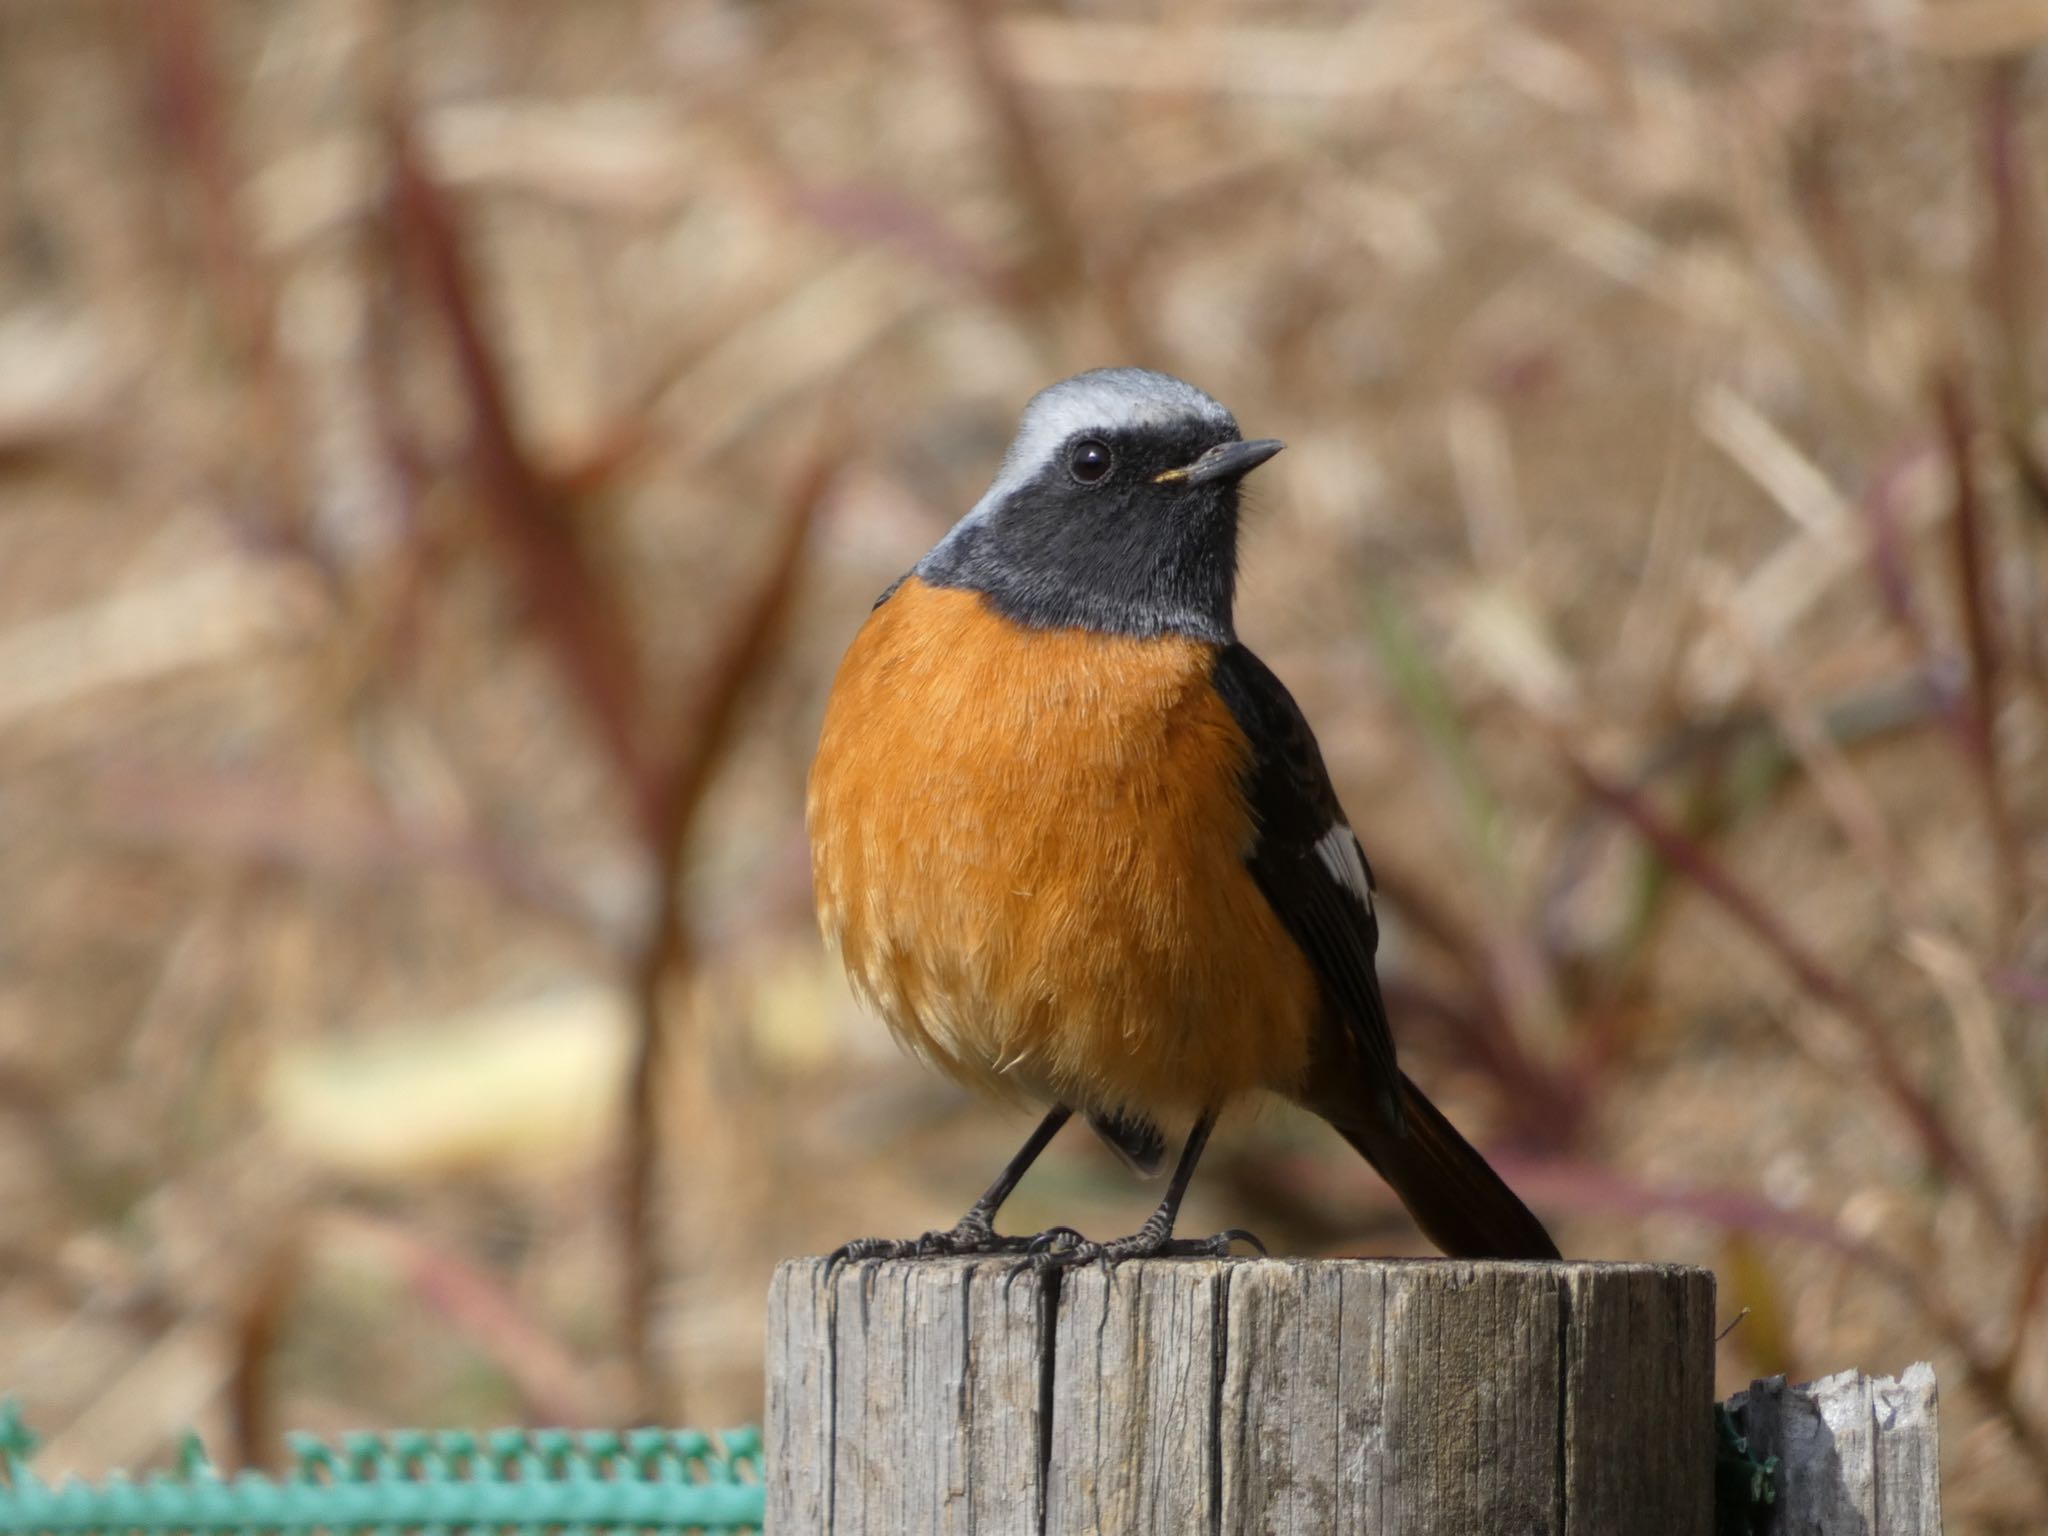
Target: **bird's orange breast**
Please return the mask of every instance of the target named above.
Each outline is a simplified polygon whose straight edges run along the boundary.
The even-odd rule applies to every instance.
[[[1290,1086],[1300,1078],[1317,995],[1313,975],[1245,869],[1255,831],[1241,785],[1250,745],[1209,679],[1213,647],[1181,637],[1142,639],[1012,625],[970,592],[929,587],[912,577],[871,615],[844,659],[831,696],[810,784],[808,811],[818,915],[859,996],[886,1020],[900,1041],[963,1080],[1008,1095],[1172,1116],[1192,1114],[1254,1086]]]

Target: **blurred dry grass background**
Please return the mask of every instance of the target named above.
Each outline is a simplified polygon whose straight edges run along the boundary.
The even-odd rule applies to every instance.
[[[1388,981],[1410,1067],[1496,1152],[1575,1255],[1690,1259],[1721,1275],[1723,1391],[1763,1372],[1938,1364],[1952,1529],[2018,1533],[2048,1519],[2048,641],[2042,260],[2048,10],[2032,0],[1118,5],[1004,7],[964,0],[135,4],[19,0],[0,10],[0,1386],[24,1395],[59,1471],[152,1460],[188,1421],[257,1460],[284,1426],[756,1416],[761,1293],[777,1257],[952,1219],[1023,1131],[918,1070],[852,1009],[811,928],[800,788],[831,668],[874,596],[978,494],[1028,393],[1078,367],[1136,360],[1190,376],[1291,450],[1258,478],[1240,626],[1302,698],[1386,888]],[[1275,1109],[1232,1126],[1198,1183],[1191,1225],[1250,1224],[1283,1252],[1419,1252],[1398,1209],[1334,1138]],[[1154,1199],[1077,1133],[1056,1147],[1009,1219],[1125,1231]]]

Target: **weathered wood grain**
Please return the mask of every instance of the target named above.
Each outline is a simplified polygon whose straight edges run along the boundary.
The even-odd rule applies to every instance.
[[[1558,1272],[1533,1266],[1414,1263],[1278,1263],[1253,1266],[1230,1278],[1228,1373],[1221,1404],[1224,1530],[1412,1532],[1467,1530],[1560,1531],[1560,1290]]]
[[[1041,1529],[1041,1370],[1050,1323],[1049,1291],[1033,1275],[1014,1276],[1014,1265],[964,1261],[846,1265],[828,1280],[822,1259],[780,1265],[771,1288],[766,1436],[777,1448],[768,1461],[768,1517],[770,1530],[843,1536],[901,1536],[910,1532],[1035,1536]]]
[[[1938,1476],[1938,1395],[1931,1365],[1912,1364],[1900,1378],[1872,1378],[1850,1370],[1808,1384],[1788,1386],[1782,1376],[1761,1380],[1728,1402],[1754,1458],[1778,1457],[1773,1530],[1785,1536],[1937,1536],[1942,1528]]]
[[[770,1528],[776,1532],[1273,1532],[1503,1532],[1579,1536],[1629,1529],[1704,1536],[1711,1518],[1712,1276],[1670,1266],[1490,1264],[1455,1261],[1172,1261],[1078,1270],[1050,1286],[992,1260],[854,1264],[828,1277],[820,1260],[784,1264],[771,1295],[768,1430]]]
[[[1131,1264],[1118,1270],[1084,1269],[1063,1277],[1053,1360],[1046,1491],[1048,1531],[1207,1531],[1213,1529],[1215,1413],[1225,1322],[1220,1315],[1226,1287],[1218,1263],[1203,1262]]]
[[[1699,1448],[1712,1442],[1714,1283],[1708,1272],[1673,1266],[1580,1264],[1563,1266],[1565,1309],[1560,1357],[1564,1364],[1564,1532],[1571,1536],[1635,1530],[1706,1531],[1710,1456]]]

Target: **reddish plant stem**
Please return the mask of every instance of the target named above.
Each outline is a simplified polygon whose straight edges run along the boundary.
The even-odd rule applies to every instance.
[[[1986,514],[1973,463],[1974,426],[1963,387],[1953,372],[1943,372],[1936,381],[1936,400],[1954,484],[1950,529],[1954,540],[1955,570],[1971,672],[1971,689],[1966,712],[1973,769],[1978,782],[1987,836],[1998,878],[2000,920],[2004,932],[2010,933],[2022,902],[2022,879],[2000,766],[1996,732],[2001,664],[1996,585],[1992,575]]]
[[[663,834],[657,777],[638,729],[639,672],[635,647],[614,620],[613,610],[565,507],[531,463],[521,443],[503,368],[488,338],[476,298],[476,283],[448,200],[421,161],[408,115],[395,96],[385,121],[396,207],[431,298],[448,331],[470,410],[471,466],[483,513],[579,707],[584,712],[629,791],[637,821],[651,844]]]
[[[1986,66],[1981,97],[1981,175],[1989,228],[1985,231],[1984,282],[1989,304],[1996,316],[2003,413],[2008,421],[2026,421],[2033,394],[2033,348],[2037,334],[2035,296],[2039,280],[2038,246],[2023,136],[2024,59],[2016,56],[1997,59]]]
[[[740,608],[706,666],[694,707],[675,741],[658,804],[656,909],[644,944],[631,963],[629,981],[635,1027],[622,1146],[621,1227],[625,1258],[622,1301],[627,1349],[636,1366],[641,1411],[657,1414],[671,1407],[673,1387],[651,1339],[661,1269],[659,1209],[660,1087],[673,1044],[673,1025],[663,1001],[677,978],[689,975],[693,961],[690,925],[682,903],[681,874],[689,841],[711,780],[728,751],[738,717],[776,650],[803,567],[809,534],[833,482],[840,458],[838,433],[828,428],[789,498],[767,568]]]
[[[275,1244],[254,1270],[235,1319],[233,1365],[225,1391],[235,1466],[242,1470],[265,1470],[271,1468],[279,1438],[273,1410],[272,1371],[278,1341],[299,1287],[301,1260],[299,1233],[294,1226]]]
[[[1010,184],[1027,213],[1031,244],[1018,272],[1032,301],[1046,313],[1084,296],[1098,305],[1099,317],[1123,355],[1135,361],[1159,361],[1157,344],[1130,301],[1128,276],[1114,265],[1093,263],[1084,222],[1074,213],[1075,191],[1071,176],[1063,176],[1055,165],[1050,140],[1006,58],[995,7],[989,0],[952,0],[958,38],[975,91],[988,115]]]
[[[1860,1040],[1876,1080],[1913,1132],[1930,1164],[1946,1172],[1968,1190],[2001,1232],[2008,1221],[1993,1185],[1977,1160],[1954,1135],[1937,1106],[1908,1073],[1873,1006],[1843,978],[1793,936],[1782,919],[1732,874],[1712,853],[1688,836],[1637,792],[1595,771],[1562,737],[1553,737],[1553,746],[1582,791],[1632,826],[1660,855],[1745,928],[1783,965],[1804,992],[1848,1023]]]

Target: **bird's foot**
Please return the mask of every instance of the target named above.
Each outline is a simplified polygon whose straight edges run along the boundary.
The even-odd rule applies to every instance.
[[[1265,1257],[1268,1251],[1261,1240],[1245,1229],[1231,1229],[1205,1238],[1174,1238],[1168,1225],[1148,1220],[1136,1233],[1103,1243],[1089,1241],[1072,1228],[1056,1227],[1030,1240],[1028,1267],[1039,1274],[1096,1262],[1112,1265],[1135,1259],[1179,1257],[1229,1258],[1234,1244],[1243,1242]]]
[[[835,1268],[845,1262],[881,1259],[911,1259],[1027,1253],[1037,1238],[996,1234],[987,1218],[972,1212],[951,1229],[929,1231],[915,1239],[862,1238],[843,1244],[828,1257],[828,1267]]]

